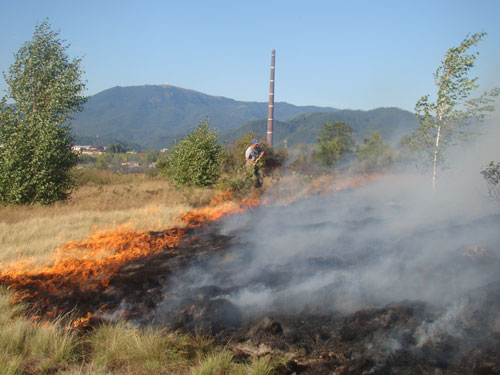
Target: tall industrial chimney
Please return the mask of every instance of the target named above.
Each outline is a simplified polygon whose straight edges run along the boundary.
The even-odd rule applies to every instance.
[[[274,88],[275,66],[275,51],[273,48],[272,52],[271,65],[270,84],[269,101],[268,115],[267,138],[267,144],[272,147],[273,145],[273,133],[274,111]]]

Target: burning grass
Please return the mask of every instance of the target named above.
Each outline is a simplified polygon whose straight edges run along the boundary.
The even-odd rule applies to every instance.
[[[147,231],[160,230],[176,225],[175,219],[182,214],[205,202],[209,202],[215,193],[211,190],[203,191],[194,189],[183,191],[174,190],[166,181],[147,179],[141,176],[135,176],[122,180],[111,180],[109,184],[90,184],[81,186],[74,192],[69,200],[49,206],[0,206],[0,245],[1,249],[0,262],[10,262],[31,257],[35,263],[46,264],[52,257],[55,249],[70,241],[74,241],[89,236],[97,230],[101,231],[112,230],[124,225],[133,230]]]
[[[383,373],[392,369],[406,371],[408,365],[419,367],[422,373],[440,368],[441,373],[451,374],[470,365],[441,359],[461,347],[456,338],[444,338],[445,347],[417,346],[414,337],[423,323],[433,321],[435,312],[422,310],[418,304],[404,304],[365,310],[346,316],[318,312],[281,314],[249,318],[241,314],[231,327],[224,320],[233,313],[241,313],[226,297],[238,287],[209,285],[190,289],[168,284],[195,265],[206,265],[215,258],[219,260],[207,275],[190,273],[188,277],[235,279],[226,269],[238,263],[238,254],[223,255],[231,240],[230,236],[219,235],[216,230],[219,219],[268,203],[261,197],[253,197],[239,201],[233,200],[229,194],[214,195],[211,191],[206,205],[179,212],[178,219],[165,226],[160,213],[153,204],[137,209],[151,219],[146,230],[133,226],[113,226],[109,229],[96,231],[79,240],[65,241],[47,262],[33,263],[23,260],[3,264],[0,281],[13,290],[0,294],[26,304],[28,312],[19,313],[20,305],[10,305],[14,312],[2,314],[10,326],[13,346],[9,348],[4,372],[10,373],[36,372],[61,372],[79,374],[101,373],[172,374],[261,374],[301,372],[319,374],[335,373],[347,375],[365,372]],[[286,205],[299,198],[320,195],[330,190],[354,189],[373,177],[362,176],[354,179],[326,178],[298,184],[284,178],[281,184],[268,189],[276,203]],[[265,266],[257,279],[260,286],[268,284],[271,289],[286,286],[293,268],[284,263],[280,269],[266,271]],[[149,322],[162,326],[160,303],[177,310],[167,326],[174,330],[152,329]],[[203,327],[212,340],[174,331],[179,329],[196,331],[196,327]],[[311,260],[328,269],[341,266],[325,257]],[[31,344],[51,348],[44,352],[33,349],[21,340],[23,336],[32,337]],[[29,332],[29,327],[54,327],[36,337]],[[314,222],[307,228],[315,230],[329,225],[327,221]],[[116,323],[93,324],[108,318]],[[211,340],[226,349],[215,350]],[[480,352],[475,358],[482,358],[482,347],[478,347]],[[57,353],[56,347],[67,348]],[[481,330],[496,345],[496,341]],[[443,366],[453,368],[446,372]],[[364,223],[353,220],[350,224]],[[72,310],[72,320],[67,313]],[[300,229],[292,226],[292,232]]]
[[[197,228],[205,223],[255,207],[259,204],[259,199],[255,197],[236,202],[232,200],[230,194],[224,193],[215,197],[208,206],[185,213],[179,217],[180,226],[156,232],[132,230],[123,226],[113,230],[96,232],[83,240],[69,242],[57,249],[50,261],[42,265],[36,264],[32,261],[23,259],[2,265],[0,276],[0,283],[7,285],[15,291],[14,297],[17,302],[30,301],[33,307],[33,311],[40,310],[47,316],[67,312],[59,307],[54,311],[50,311],[50,306],[59,306],[67,300],[68,296],[76,293],[82,297],[88,293],[103,292],[108,286],[111,280],[122,267],[141,259],[154,256],[178,246],[185,233],[186,228]],[[91,318],[91,314],[77,318],[73,323],[73,327],[86,326]]]

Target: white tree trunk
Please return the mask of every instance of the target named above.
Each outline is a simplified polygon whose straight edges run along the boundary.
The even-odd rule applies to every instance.
[[[438,156],[439,144],[441,132],[441,123],[438,127],[437,135],[436,137],[435,148],[433,164],[433,173],[432,186],[432,190],[433,196],[435,193],[436,185],[437,165]]]

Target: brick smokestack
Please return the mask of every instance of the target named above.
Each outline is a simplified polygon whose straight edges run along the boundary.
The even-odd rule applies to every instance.
[[[267,144],[272,147],[273,145],[273,133],[274,111],[274,88],[275,66],[275,50],[272,50],[271,67],[270,81],[269,102],[268,115],[267,138]]]

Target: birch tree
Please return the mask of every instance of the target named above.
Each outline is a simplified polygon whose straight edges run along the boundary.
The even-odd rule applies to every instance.
[[[432,163],[432,191],[435,192],[437,172],[440,165],[444,159],[444,151],[447,145],[454,141],[461,132],[462,127],[484,119],[486,113],[494,110],[494,99],[500,92],[498,87],[475,98],[470,98],[471,94],[479,87],[477,83],[478,77],[469,78],[469,74],[474,65],[479,52],[468,53],[470,49],[474,47],[487,35],[484,31],[479,33],[468,34],[459,46],[450,48],[445,54],[444,58],[434,74],[434,78],[437,89],[436,101],[431,102],[428,95],[423,96],[416,104],[415,109],[420,125],[417,131],[413,133],[411,141],[415,147],[425,152]]]

